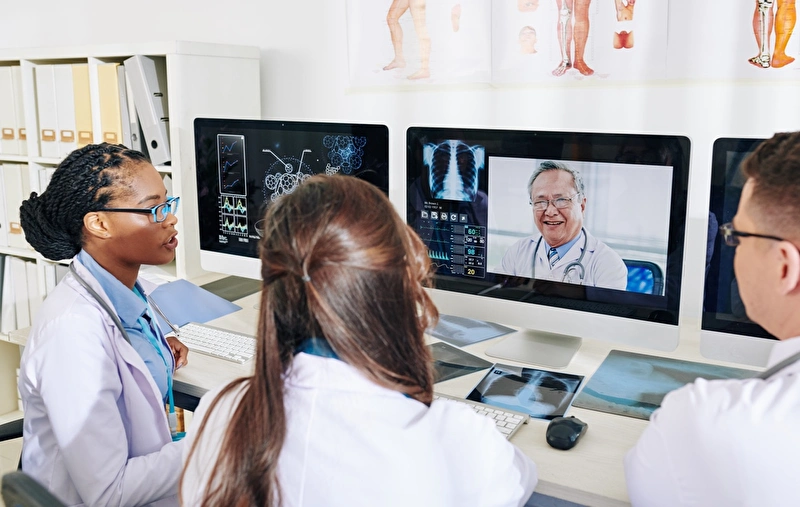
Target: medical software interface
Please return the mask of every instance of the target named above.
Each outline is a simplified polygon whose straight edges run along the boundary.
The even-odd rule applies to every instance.
[[[257,243],[263,232],[262,219],[267,205],[283,195],[293,192],[301,182],[315,174],[344,174],[367,180],[382,189],[388,196],[388,128],[381,125],[361,125],[326,123],[241,120],[196,119],[195,130],[201,249],[257,258]]]
[[[426,243],[439,279],[461,280],[460,286],[473,285],[472,291],[500,297],[496,287],[520,286],[532,280],[543,281],[550,288],[570,285],[596,288],[599,295],[612,290],[663,298],[669,289],[668,278],[677,272],[675,266],[681,264],[682,236],[685,217],[685,168],[675,171],[675,150],[665,149],[670,140],[631,136],[454,129],[411,127],[407,134],[408,196],[407,221]],[[556,169],[539,173],[529,188],[531,176],[540,168]]]

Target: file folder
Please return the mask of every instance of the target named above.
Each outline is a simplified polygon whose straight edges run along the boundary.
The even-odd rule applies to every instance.
[[[11,262],[14,257],[9,255],[5,255],[3,261],[3,266],[2,289],[0,289],[0,332],[5,333],[19,329],[16,323],[15,296],[11,272],[12,272]]]
[[[72,70],[75,116],[76,138],[76,146],[79,148],[84,146],[93,142],[93,134],[91,96],[89,80],[89,69],[88,64],[73,64]]]
[[[122,142],[122,131],[121,116],[119,98],[119,91],[117,81],[117,67],[119,64],[114,63],[98,64],[98,74],[101,124],[102,141],[114,144],[118,144]]]
[[[169,116],[167,95],[166,62],[165,58],[157,58],[140,55],[136,55],[124,61],[125,68],[130,80],[135,105],[151,161],[155,165],[161,165],[171,161],[169,139]]]
[[[55,87],[58,125],[59,129],[58,133],[59,147],[59,158],[63,158],[77,148],[76,123],[75,98],[72,64],[61,64],[53,66],[53,71]]]
[[[138,116],[134,103],[133,94],[128,74],[125,71],[125,91],[127,103],[128,117],[130,124],[129,128],[130,132],[131,143],[128,147],[134,150],[142,152],[149,157],[143,139],[143,134],[141,130],[140,122]]]
[[[119,143],[131,149],[132,141],[132,136],[130,116],[129,103],[127,95],[126,73],[124,65],[118,65],[117,70],[118,98],[120,106],[121,130],[122,135]]]
[[[57,108],[54,72],[53,65],[37,65],[35,69],[36,93],[40,135],[41,157],[59,158],[60,152],[57,136],[58,127]]]
[[[17,138],[17,125],[14,101],[15,97],[11,67],[0,67],[0,153],[16,155],[19,154],[19,144]]]
[[[28,155],[26,130],[25,126],[26,122],[24,112],[25,110],[23,98],[22,69],[20,65],[10,67],[12,70],[12,80],[14,91],[14,101],[17,130],[17,139],[19,144],[18,151],[20,155]]]
[[[5,194],[6,214],[6,229],[9,247],[26,248],[27,246],[20,223],[20,214],[19,209],[23,196],[23,173],[22,166],[18,164],[3,164],[2,168]]]
[[[0,246],[4,247],[8,247],[8,224],[6,212],[6,194],[4,177],[0,177]],[[0,164],[0,176],[4,168],[3,164]],[[2,270],[2,264],[0,264],[0,273]]]
[[[14,303],[16,322],[19,329],[30,326],[31,322],[30,316],[26,261],[17,257],[11,256],[10,259],[12,283],[14,296]]]
[[[39,272],[37,264],[31,261],[25,261],[28,299],[27,301],[29,318],[31,322],[39,309],[43,300],[39,286]]]

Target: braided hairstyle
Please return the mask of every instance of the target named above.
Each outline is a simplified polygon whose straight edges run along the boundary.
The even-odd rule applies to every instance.
[[[20,221],[27,242],[38,252],[48,259],[55,261],[72,258],[81,250],[83,243],[83,218],[87,213],[102,210],[111,199],[124,195],[129,192],[133,176],[133,167],[142,163],[149,163],[147,157],[140,152],[118,145],[104,143],[87,145],[72,152],[60,163],[45,191],[39,196],[35,191],[20,205]]]

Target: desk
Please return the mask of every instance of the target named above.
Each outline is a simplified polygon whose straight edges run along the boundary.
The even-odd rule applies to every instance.
[[[570,451],[559,451],[548,446],[545,441],[546,420],[532,419],[515,434],[511,441],[536,462],[539,474],[537,493],[591,506],[612,506],[629,505],[623,470],[623,456],[636,442],[648,423],[642,420],[572,407],[567,415],[574,415],[588,423],[589,428],[579,444]],[[189,364],[176,372],[174,387],[176,392],[190,399],[202,396],[205,392],[238,377],[252,373],[253,360],[243,365],[195,353],[189,355]],[[615,349],[654,355],[659,354],[652,350],[618,345],[584,338],[583,344],[567,368],[558,371],[582,375],[589,377],[594,373],[610,350]],[[253,335],[257,326],[259,294],[255,294],[235,301],[242,309],[209,322],[213,326]],[[680,359],[707,362],[699,354],[699,321],[689,325],[682,323],[680,344],[676,351],[659,355]],[[435,391],[464,398],[486,372],[478,372],[437,384]],[[464,347],[471,353],[495,362],[493,358],[485,356],[484,351],[502,337]],[[24,343],[22,332],[27,336],[27,329],[14,334],[18,343]],[[523,364],[502,360],[507,364]]]

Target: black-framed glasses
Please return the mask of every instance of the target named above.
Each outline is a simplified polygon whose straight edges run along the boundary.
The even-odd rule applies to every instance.
[[[180,197],[176,197],[168,196],[165,202],[154,206],[150,208],[104,208],[97,211],[112,212],[121,212],[136,213],[151,214],[155,223],[163,222],[167,218],[169,214],[174,214],[177,212],[180,200]]]
[[[776,236],[744,232],[736,230],[731,222],[723,224],[719,228],[720,232],[726,245],[734,248],[740,244],[739,238],[744,237],[754,237],[779,241],[785,241],[784,239]]]
[[[549,200],[540,200],[534,201],[530,203],[535,210],[539,211],[543,211],[547,209],[551,203],[558,209],[563,209],[567,208],[572,205],[575,198],[581,195],[579,192],[570,197],[561,197]]]

